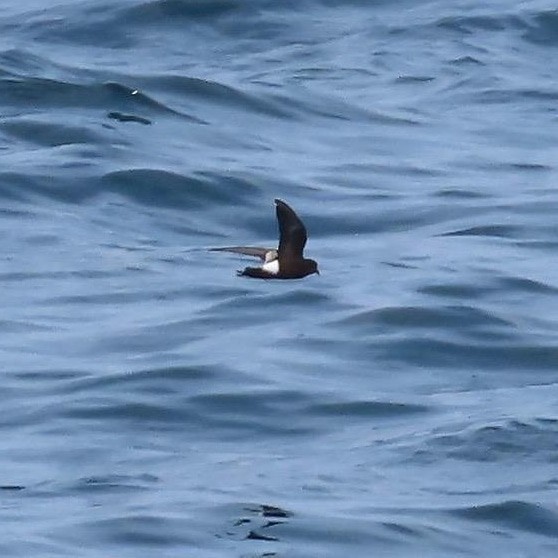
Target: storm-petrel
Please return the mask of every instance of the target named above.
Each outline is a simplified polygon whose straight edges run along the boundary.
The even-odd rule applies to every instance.
[[[317,262],[303,257],[303,252],[307,239],[307,234],[305,226],[291,207],[281,200],[275,198],[276,210],[280,235],[279,246],[277,250],[273,249],[256,247],[244,247],[236,246],[211,249],[215,251],[225,251],[258,257],[264,262],[261,267],[247,267],[243,270],[237,271],[238,275],[264,279],[298,279],[314,273],[319,274]]]

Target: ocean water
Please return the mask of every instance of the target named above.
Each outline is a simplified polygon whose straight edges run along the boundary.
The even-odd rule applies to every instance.
[[[0,555],[8,557],[185,557],[300,558],[450,556],[554,557],[558,555],[558,17],[554,1],[424,1],[258,0],[5,0],[0,6],[0,418]],[[321,275],[293,281],[259,281],[234,275],[251,260],[208,249],[237,244],[276,245],[275,197],[291,203],[309,228],[307,254],[320,262]]]

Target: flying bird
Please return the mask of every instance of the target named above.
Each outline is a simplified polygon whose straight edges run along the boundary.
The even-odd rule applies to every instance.
[[[275,199],[276,211],[280,234],[279,245],[277,249],[254,247],[247,247],[235,246],[211,249],[215,251],[226,251],[260,258],[263,262],[261,267],[248,267],[236,273],[240,276],[264,279],[298,279],[314,273],[319,274],[317,262],[311,259],[304,258],[303,252],[307,239],[307,232],[303,223],[292,208],[280,199]]]

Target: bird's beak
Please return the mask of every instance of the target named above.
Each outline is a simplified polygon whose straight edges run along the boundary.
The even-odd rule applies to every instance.
[[[319,275],[320,275],[320,272],[317,268],[315,273]]]

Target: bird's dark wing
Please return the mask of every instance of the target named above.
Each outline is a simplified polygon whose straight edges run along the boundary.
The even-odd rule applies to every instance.
[[[280,239],[278,251],[280,260],[284,257],[292,259],[302,259],[303,255],[303,250],[307,240],[307,233],[304,225],[293,209],[281,200],[275,199],[277,217],[279,225]]]
[[[269,248],[255,247],[251,247],[231,246],[233,247],[212,248],[211,251],[223,251],[246,255],[260,258],[264,262],[267,253],[273,250]]]

